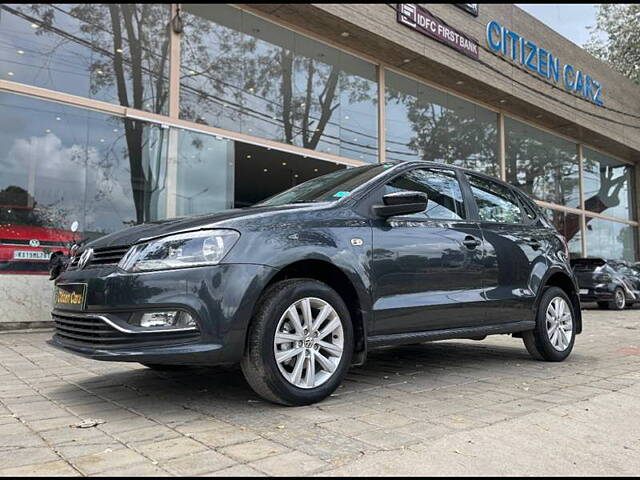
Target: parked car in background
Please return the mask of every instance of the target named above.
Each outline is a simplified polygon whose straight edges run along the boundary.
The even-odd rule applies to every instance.
[[[46,216],[41,214],[38,210],[31,207],[0,204],[0,273],[27,274],[47,274],[50,257],[53,252],[59,251],[66,255],[69,255],[69,247],[74,240],[74,235],[72,231],[60,229],[51,224],[46,222]]]
[[[596,302],[600,308],[608,308],[619,310],[630,307],[635,303],[640,301],[640,273],[623,262],[598,258],[581,258],[570,260],[580,288],[580,301],[585,302]]]
[[[240,363],[248,383],[265,399],[287,405],[310,404],[325,398],[338,387],[351,365],[362,365],[370,348],[456,338],[481,340],[492,334],[508,334],[522,339],[529,353],[537,360],[561,361],[568,357],[582,326],[577,284],[570,267],[568,247],[534,202],[516,187],[475,172],[431,162],[385,163],[337,171],[308,181],[250,207],[140,225],[102,237],[79,248],[56,283],[53,317],[56,328],[51,345],[97,360],[140,362],[152,368],[192,364],[208,365]]]

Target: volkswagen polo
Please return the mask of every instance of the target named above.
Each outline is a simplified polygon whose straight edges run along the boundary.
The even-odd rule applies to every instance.
[[[537,360],[562,361],[569,355],[582,328],[578,289],[569,261],[567,245],[538,207],[520,190],[485,175],[440,164],[418,161],[372,165],[340,170],[296,186],[251,207],[139,225],[103,237],[79,248],[55,283],[53,318],[56,330],[50,343],[64,350],[99,360],[139,362],[153,368],[181,365],[214,365],[239,363],[249,384],[262,397],[288,406],[318,402],[336,389],[351,366],[363,364],[371,348],[448,339],[484,339],[487,335],[506,334],[522,339],[529,353]]]

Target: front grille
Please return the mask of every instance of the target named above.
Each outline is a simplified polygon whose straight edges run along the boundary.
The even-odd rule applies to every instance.
[[[102,248],[96,248],[91,259],[88,264],[88,266],[99,265],[108,265],[117,264],[127,252],[130,247],[124,247]]]
[[[119,262],[129,249],[126,245],[119,247],[96,248],[90,260],[84,268],[108,266],[118,264]],[[78,252],[70,261],[67,269],[71,270],[76,269],[82,252]]]
[[[55,331],[54,338],[61,343],[73,346],[108,348],[118,348],[135,346],[173,345],[191,342],[199,338],[198,331],[139,333],[129,333],[120,331],[99,317],[86,314],[70,314],[55,312],[51,314],[55,324]]]

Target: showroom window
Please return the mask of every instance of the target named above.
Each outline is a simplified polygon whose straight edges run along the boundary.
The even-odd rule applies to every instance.
[[[166,186],[166,130],[154,125],[22,96],[0,93],[0,214],[0,243],[5,244],[22,244],[35,239],[44,247],[60,247],[82,237],[90,240],[135,224],[164,217]],[[1,248],[0,271],[46,270],[46,263],[33,264],[25,262],[15,266],[14,258],[16,249]],[[78,222],[80,228],[76,236],[71,231],[72,222]]]
[[[564,206],[579,208],[579,163],[576,144],[516,120],[506,117],[504,121],[506,142],[506,167],[507,181],[521,188],[536,199]]]
[[[586,226],[587,256],[592,257],[599,257],[607,259],[624,260],[633,262],[637,260],[636,249],[636,243],[637,227],[623,223],[586,216]]]
[[[156,113],[168,113],[169,30],[170,4],[82,4],[0,4],[0,43],[4,51],[0,61],[0,78],[117,104]]]
[[[583,148],[584,199],[585,209],[596,213],[628,220],[634,219],[632,194],[633,190],[633,167],[626,163],[588,148]]]
[[[224,138],[183,130],[178,130],[178,136],[177,189],[175,193],[176,199],[176,215],[180,216],[184,215],[208,213],[233,207],[233,183],[235,158],[234,153],[234,142]]]
[[[349,54],[269,22],[235,7],[222,4],[182,4],[184,27],[181,49],[180,115],[183,119],[370,163],[377,161],[377,78],[375,65]]]
[[[497,114],[480,106],[385,69],[385,95],[386,159],[391,160],[429,160],[467,167],[498,178],[500,170],[498,160]]]

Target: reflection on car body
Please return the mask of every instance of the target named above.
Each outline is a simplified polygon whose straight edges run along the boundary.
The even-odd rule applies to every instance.
[[[610,308],[620,310],[631,306],[640,301],[640,272],[625,262],[613,260],[607,260],[600,258],[580,258],[571,260],[571,264],[579,284],[581,300],[585,302],[597,302],[600,308]]]

